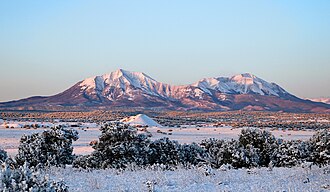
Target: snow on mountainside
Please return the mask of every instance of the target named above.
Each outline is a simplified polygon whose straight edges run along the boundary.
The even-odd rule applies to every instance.
[[[270,83],[254,75],[247,73],[226,77],[205,78],[188,85],[175,86],[159,82],[144,73],[127,71],[122,69],[117,70],[107,74],[91,77],[77,83],[70,88],[59,94],[47,97],[33,97],[16,101],[0,103],[0,109],[31,110],[88,110],[92,108],[101,108],[105,109],[112,108],[130,108],[184,110],[210,110],[214,111],[235,110],[259,110],[278,111],[301,112],[330,112],[330,105],[301,99],[289,93],[275,83]]]
[[[316,102],[320,102],[328,104],[330,104],[330,98],[306,98],[306,99]]]
[[[122,69],[118,69],[117,71],[102,75],[103,76],[97,76],[93,77],[83,80],[80,84],[82,90],[93,94],[102,94],[107,97],[108,100],[113,100],[123,95],[129,95],[134,98],[134,90],[138,89],[142,91],[146,94],[164,97],[168,96],[166,93],[169,91],[170,85],[165,84],[158,82],[152,78],[145,74],[140,72],[130,72]],[[115,92],[114,89],[119,89],[120,92]]]
[[[208,93],[212,90],[218,91],[222,93],[233,94],[245,94],[249,93],[263,95],[268,95],[279,96],[283,94],[287,94],[287,92],[283,89],[274,83],[269,83],[253,75],[248,73],[244,73],[230,77],[207,78],[205,78],[191,85],[201,88],[204,91]]]
[[[226,94],[253,94],[279,96],[284,94],[288,94],[284,89],[273,83],[269,83],[253,75],[248,73],[237,75],[230,77],[206,78],[192,84],[184,86],[174,86],[158,82],[152,78],[140,72],[131,72],[120,69],[114,72],[100,76],[97,76],[86,79],[80,83],[81,89],[91,94],[96,94],[105,96],[110,100],[116,99],[116,98],[127,94],[130,98],[134,97],[134,90],[141,90],[145,94],[164,97],[165,98],[172,98],[176,99],[189,96],[201,98],[201,94],[207,94],[214,97],[213,91]],[[120,94],[115,95],[114,89],[120,89]]]

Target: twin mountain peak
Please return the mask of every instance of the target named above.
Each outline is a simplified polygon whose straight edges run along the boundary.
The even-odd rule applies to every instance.
[[[7,109],[60,110],[64,108],[78,109],[101,109],[128,108],[155,109],[178,110],[228,111],[229,110],[248,110],[302,112],[330,112],[330,105],[310,101],[301,99],[289,93],[275,83],[270,83],[249,73],[240,74],[229,77],[204,78],[194,83],[186,85],[172,85],[159,82],[144,73],[128,71],[121,69],[115,71],[104,75],[91,77],[79,82],[67,90],[59,94],[47,97],[33,97],[12,102],[0,103],[0,108]]]

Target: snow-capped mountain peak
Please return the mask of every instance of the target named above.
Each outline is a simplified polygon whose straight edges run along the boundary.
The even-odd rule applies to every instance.
[[[231,77],[222,77],[204,78],[193,84],[176,86],[159,82],[144,73],[127,71],[122,69],[102,75],[91,77],[79,82],[70,88],[61,93],[47,97],[34,97],[0,104],[0,108],[12,108],[16,109],[22,106],[30,108],[33,105],[36,109],[53,108],[58,108],[70,106],[85,109],[90,107],[95,108],[110,109],[118,107],[131,108],[129,107],[150,108],[155,108],[177,110],[234,110],[263,110],[286,111],[329,112],[330,108],[328,104],[316,103],[300,99],[287,92],[277,84],[268,82],[250,73],[246,73],[235,75]]]
[[[278,96],[282,94],[286,94],[287,92],[276,84],[267,82],[256,76],[252,74],[248,73],[245,73],[236,75],[230,77],[205,78],[193,84],[192,85],[200,88],[206,92],[210,93],[212,91],[218,91],[222,93],[231,94],[245,94],[249,93],[263,95],[267,95]]]
[[[109,96],[110,92],[115,88],[121,89],[121,95],[128,94],[136,89],[141,90],[146,94],[153,95],[158,95],[164,97],[183,97],[188,95],[185,93],[190,91],[192,86],[198,89],[203,92],[198,91],[198,95],[204,93],[210,95],[215,91],[225,94],[254,94],[278,96],[282,94],[286,94],[287,92],[276,84],[267,82],[250,73],[246,73],[235,75],[231,77],[225,77],[205,78],[193,84],[185,86],[174,86],[158,82],[158,81],[143,73],[139,72],[132,72],[120,69],[110,73],[85,79],[80,84],[81,89],[95,94],[105,92],[108,98],[113,98],[113,96]]]
[[[239,84],[246,84],[250,85],[254,83],[254,81],[260,80],[260,79],[253,75],[249,73],[245,73],[241,74],[235,75],[230,78],[231,80],[237,82]]]
[[[144,91],[141,93],[152,95],[158,95],[166,98],[166,90],[171,86],[158,82],[149,76],[141,72],[135,72],[127,71],[122,69],[118,69],[118,70],[104,75],[91,77],[84,80],[79,84],[82,90],[89,92],[91,94],[96,94],[104,96],[111,100],[115,99],[121,95],[125,95],[130,98],[134,97],[137,94],[135,93],[137,90]]]
[[[140,88],[144,86],[157,83],[157,81],[145,74],[140,72],[132,72],[121,69],[119,69],[115,71],[104,75],[91,77],[84,80],[79,85],[83,88],[81,89],[85,89],[102,88],[98,90],[103,90],[104,86],[107,85],[111,87],[116,87],[124,89],[128,86],[132,86],[138,88]]]

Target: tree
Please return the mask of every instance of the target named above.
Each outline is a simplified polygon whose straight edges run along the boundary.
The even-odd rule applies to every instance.
[[[150,164],[162,164],[167,165],[165,164],[172,165],[177,165],[179,162],[179,145],[177,141],[173,141],[168,138],[162,138],[157,140],[156,140],[149,145],[150,150],[149,155],[149,160]]]
[[[278,147],[278,143],[274,136],[269,132],[264,130],[249,128],[245,129],[242,129],[241,133],[239,136],[239,143],[246,149],[253,147],[258,154],[259,158],[259,165],[262,166],[268,166],[268,165],[273,158],[274,152]]]
[[[0,148],[0,164],[5,161],[8,157],[7,152],[4,150]]]
[[[309,161],[310,160],[314,163],[321,166],[328,164],[330,164],[330,131],[329,131],[326,129],[319,131],[313,135],[313,137],[309,140],[311,151],[310,157]]]
[[[22,165],[26,162],[31,166],[36,167],[37,165],[42,166],[63,166],[67,164],[71,164],[74,158],[72,153],[73,151],[72,142],[78,139],[78,133],[76,130],[63,128],[64,127],[52,127],[52,128],[41,133],[35,133],[31,135],[22,135],[18,149],[18,153],[15,158],[18,164]]]
[[[96,150],[90,155],[78,157],[74,163],[74,167],[91,168],[125,168],[128,164],[133,163],[140,165],[144,165],[148,164],[148,156],[149,148],[148,148],[150,141],[145,134],[137,134],[136,130],[133,128],[121,123],[113,123],[111,124],[107,124],[101,127],[102,134],[99,138],[99,141],[94,143],[93,148]]]
[[[17,191],[42,191],[63,192],[67,192],[68,188],[63,181],[58,182],[49,180],[48,176],[43,176],[38,172],[33,172],[29,167],[28,163],[25,162],[23,166],[20,166],[16,169],[11,168],[7,163],[4,163],[0,171],[0,191],[8,191],[12,192]]]
[[[181,164],[185,165],[189,165],[189,164],[193,165],[197,165],[201,162],[204,162],[207,155],[206,151],[199,145],[195,143],[191,143],[193,144],[184,144],[179,146],[179,160]]]
[[[101,127],[101,131],[102,133],[97,142],[93,142],[93,147],[95,150],[90,155],[80,156],[74,161],[73,165],[74,167],[89,168],[126,168],[130,163],[139,166],[144,166],[158,164],[169,166],[175,166],[181,163],[186,165],[191,164],[198,164],[201,160],[200,158],[205,156],[205,150],[196,144],[186,145],[180,145],[177,141],[173,141],[167,138],[163,138],[153,141],[149,140],[145,134],[137,134],[136,129],[127,125],[119,123],[111,123],[113,124],[108,124]]]
[[[229,164],[236,168],[247,167],[251,167],[258,166],[259,162],[258,149],[253,148],[249,143],[245,148],[236,140],[225,141],[225,140],[210,139],[202,141],[201,145],[205,148],[208,154],[208,161],[212,167],[216,168],[220,168],[222,165]]]
[[[298,165],[302,163],[306,160],[310,153],[309,147],[308,143],[301,141],[285,141],[280,144],[278,148],[274,153],[275,154],[273,160],[274,166],[283,167],[290,167]]]

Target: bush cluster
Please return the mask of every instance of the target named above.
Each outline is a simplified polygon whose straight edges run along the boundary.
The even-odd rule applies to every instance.
[[[80,156],[73,162],[73,167],[92,168],[125,168],[130,164],[134,164],[138,166],[142,166],[159,164],[173,166],[180,164],[191,164],[195,165],[199,163],[206,154],[204,149],[197,144],[185,145],[180,145],[177,141],[173,141],[167,138],[163,138],[153,141],[152,141],[144,134],[137,134],[136,130],[124,124],[116,123],[104,125],[101,129],[102,133],[98,140],[100,141],[94,143],[93,147],[95,150],[90,155]]]
[[[11,168],[7,163],[3,163],[0,172],[0,190],[3,191],[13,192],[20,191],[38,191],[61,192],[67,192],[68,188],[63,181],[56,182],[51,180],[46,176],[42,176],[38,171],[34,171],[30,169],[27,163],[15,169]]]
[[[312,162],[312,163],[320,166],[330,164],[330,134],[328,130],[323,130],[315,133],[311,139],[307,141],[284,141],[275,138],[270,132],[258,129],[247,128],[242,130],[238,140],[233,140],[227,141],[223,140],[211,139],[202,141],[201,145],[205,148],[209,156],[208,162],[215,168],[219,168],[221,165],[230,164],[235,168],[248,167],[271,166],[284,167],[290,167],[299,165],[305,162]]]
[[[330,164],[330,131],[325,129],[321,131],[320,131],[313,135],[309,142],[310,144],[310,151],[309,160],[312,162],[321,166],[323,165]]]
[[[136,129],[120,123],[112,123],[101,126],[101,134],[98,141],[92,143],[94,150],[91,154],[75,157],[72,153],[72,142],[78,139],[78,133],[71,129],[67,129],[60,127],[54,127],[42,133],[34,134],[22,137],[20,141],[19,150],[17,156],[12,161],[6,160],[17,167],[22,166],[26,164],[32,167],[61,166],[72,163],[73,167],[80,168],[104,169],[107,168],[125,168],[131,165],[143,166],[158,165],[164,165],[168,167],[174,167],[180,164],[186,166],[202,164],[209,164],[215,168],[219,168],[223,165],[230,164],[233,168],[268,166],[289,167],[298,165],[304,162],[310,162],[322,166],[330,163],[330,135],[329,130],[318,131],[309,141],[284,141],[277,139],[269,132],[264,130],[249,128],[243,129],[237,140],[208,139],[203,141],[199,144],[194,143],[190,144],[180,144],[176,141],[171,140],[167,138],[163,138],[153,141],[148,138],[145,134],[137,134]],[[7,157],[7,153],[0,149],[0,162],[4,162]]]
[[[175,166],[179,164],[186,165],[197,165],[201,163],[208,164],[215,168],[219,168],[223,165],[229,164],[234,168],[267,166],[290,167],[295,166],[307,161],[321,166],[330,163],[329,146],[330,137],[329,131],[325,130],[318,132],[308,141],[283,141],[275,138],[270,132],[263,130],[251,128],[243,129],[238,140],[232,140],[210,139],[202,141],[200,144],[183,144],[164,138],[153,141],[149,140],[145,135],[136,133],[136,130],[126,125],[117,123],[106,125],[101,128],[102,132],[98,142],[94,143],[93,147],[95,150],[92,154],[78,157],[73,163],[73,167],[90,168],[125,168],[130,164],[134,164],[140,166],[155,165],[159,164],[169,166]]]
[[[238,140],[233,140],[227,141],[223,140],[211,139],[202,141],[201,145],[206,149],[210,157],[209,161],[213,167],[218,168],[224,164],[231,164],[234,168],[249,167],[264,166],[268,166],[271,161],[274,157],[274,152],[278,147],[279,142],[270,132],[258,129],[247,128],[242,130]]]
[[[63,166],[67,164],[71,164],[74,158],[72,151],[73,151],[72,142],[78,139],[78,133],[76,130],[63,128],[64,127],[52,127],[52,128],[41,133],[35,133],[31,135],[22,135],[18,149],[18,153],[16,157],[15,156],[16,161],[19,165],[23,165],[26,161],[31,167],[42,166]]]
[[[40,174],[38,170],[39,168],[51,166],[63,166],[67,164],[71,164],[74,158],[73,153],[72,142],[78,139],[78,135],[77,131],[60,127],[54,127],[41,133],[37,133],[30,135],[25,135],[21,137],[18,152],[14,159],[8,157],[6,151],[0,149],[0,162],[2,165],[0,172],[0,191],[45,191],[64,192],[68,191],[68,188],[63,181],[58,182],[52,181],[47,177]]]
[[[0,149],[0,164],[4,162],[7,158],[8,156],[7,157],[7,152],[1,148]]]

